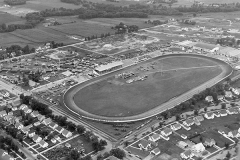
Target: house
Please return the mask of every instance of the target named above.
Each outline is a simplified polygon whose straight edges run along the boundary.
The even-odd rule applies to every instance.
[[[9,155],[8,154],[8,153],[1,149],[0,150],[0,160],[14,160],[14,158],[13,158]]]
[[[52,122],[51,118],[46,118],[48,119],[44,119],[42,122],[43,124],[48,125]]]
[[[22,109],[24,112],[25,113],[27,113],[29,109],[30,108],[26,107]]]
[[[170,128],[166,127],[165,129],[161,131],[161,133],[162,135],[167,137],[168,136],[172,134],[172,130]]]
[[[138,145],[140,148],[140,149],[147,150],[151,149],[151,143],[146,140],[142,139]]]
[[[34,130],[30,130],[28,133],[28,135],[30,138],[34,137],[35,133],[35,131]]]
[[[214,111],[214,116],[216,117],[220,117],[220,115],[221,117],[220,112],[216,111],[215,113]]]
[[[204,117],[200,115],[194,118],[194,119],[198,120],[200,122],[204,121]]]
[[[239,93],[237,89],[233,88],[229,89],[236,95],[239,95]]]
[[[188,119],[184,121],[183,124],[189,127],[190,125],[191,127],[194,123],[194,120],[192,119]]]
[[[229,135],[227,134],[231,131],[230,130],[229,128],[221,128],[223,129],[219,129],[218,132],[219,133],[223,135],[226,134],[224,135]]]
[[[240,132],[239,134],[238,130],[233,130],[235,131],[231,131],[228,133],[228,137],[235,138],[239,138],[240,136]]]
[[[37,117],[39,114],[39,112],[37,111],[33,111],[31,114],[32,117]]]
[[[35,134],[32,138],[33,141],[37,143],[39,143],[42,139],[42,138]]]
[[[41,123],[38,121],[33,124],[35,126],[39,126]]]
[[[218,95],[217,98],[219,101],[223,101],[224,100],[224,96],[222,95]]]
[[[62,131],[62,135],[67,138],[71,137],[72,135],[72,133],[65,129]]]
[[[22,129],[21,127],[21,131],[25,134],[29,134],[28,133],[30,130],[31,129],[27,127],[23,127]]]
[[[230,108],[227,110],[225,111],[230,115],[239,113],[237,112],[236,112],[235,108]]]
[[[222,116],[227,116],[228,114],[226,110],[221,110],[220,113],[221,116],[224,117]]]
[[[28,108],[30,109],[26,109],[28,110],[25,112],[27,114],[32,112],[32,109]]]
[[[55,139],[60,142],[61,142],[61,138],[57,135],[55,135],[54,138]]]
[[[43,140],[42,139],[39,143],[39,144],[42,148],[46,148],[48,145],[48,143]]]
[[[205,149],[204,145],[201,143],[197,143],[199,144],[196,144],[191,147],[191,151],[194,152],[195,152],[199,153],[204,151]]]
[[[13,112],[12,111],[7,114],[13,116]]]
[[[28,108],[28,106],[24,104],[23,104],[18,108],[21,110],[25,109],[23,108]]]
[[[187,135],[181,134],[181,136],[183,139],[187,139],[189,137],[185,136]]]
[[[59,126],[55,123],[53,122],[52,121],[49,125],[49,127],[53,129],[53,130],[57,127]]]
[[[149,153],[151,153],[155,155],[155,156],[160,154],[161,152],[159,148],[156,148]]]
[[[2,111],[0,111],[0,117],[4,117],[7,116],[7,112],[4,110]]]
[[[13,117],[12,115],[8,115],[4,117],[4,120],[9,122]]]
[[[184,159],[189,159],[193,157],[195,155],[190,151],[192,150],[187,150],[180,154],[180,156]]]
[[[56,131],[61,134],[64,129],[65,128],[63,128],[59,126],[55,128],[55,132]]]
[[[158,141],[161,137],[160,136],[159,134],[155,133],[149,138],[149,139],[154,142]]]
[[[207,112],[209,113],[205,113],[204,116],[206,119],[214,119],[214,116],[213,112]]]
[[[15,124],[15,128],[20,129],[24,127],[23,124],[19,123],[21,122],[16,122]]]
[[[178,123],[174,123],[176,124],[171,125],[171,129],[175,131],[179,130],[180,128],[181,130],[181,125]]]
[[[232,92],[230,91],[226,91],[225,94],[225,98],[232,98],[233,96]]]
[[[207,146],[212,147],[212,146],[216,144],[216,143],[214,139],[207,138],[206,140],[205,138],[204,145]]]
[[[189,146],[188,145],[187,143],[183,141],[179,141],[177,144],[180,148],[185,149]]]
[[[200,121],[199,121],[196,119],[194,119],[194,123],[199,126],[200,125],[201,125]]]
[[[40,113],[37,117],[37,118],[40,122],[44,120],[46,118],[42,115]]]
[[[207,96],[205,99],[206,101],[210,103],[213,102],[213,97],[211,96]]]

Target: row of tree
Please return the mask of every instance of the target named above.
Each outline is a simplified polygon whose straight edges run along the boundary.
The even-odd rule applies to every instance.
[[[26,55],[32,53],[36,52],[35,51],[35,48],[31,48],[27,45],[23,47],[22,47],[18,45],[12,45],[9,47],[5,48],[5,50],[0,51],[0,60],[6,59],[9,58],[17,57],[22,55]]]
[[[26,1],[28,0],[4,0],[4,4],[5,3],[9,5],[21,5],[26,4]]]
[[[111,150],[110,150],[109,154],[108,152],[105,152],[102,156],[101,154],[97,156],[97,160],[102,160],[106,159],[111,156],[117,157],[119,159],[124,159],[122,158],[126,157],[126,153],[124,152],[125,151],[119,148],[115,148]]]

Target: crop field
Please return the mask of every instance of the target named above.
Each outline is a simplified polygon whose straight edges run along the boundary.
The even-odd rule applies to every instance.
[[[74,95],[74,101],[77,106],[90,113],[106,116],[130,116],[142,113],[154,108],[159,105],[209,80],[221,73],[221,68],[211,61],[201,59],[186,57],[170,58],[162,60],[162,59],[154,61],[151,65],[147,64],[140,66],[135,66],[130,69],[125,71],[125,73],[133,72],[134,76],[126,79],[120,78],[116,78],[115,75],[92,84],[83,88]],[[146,76],[146,79],[139,81],[137,80],[131,83],[127,81]]]
[[[50,28],[60,32],[64,33],[68,35],[76,35],[85,37],[95,35],[100,36],[102,33],[107,34],[105,33],[109,33],[111,34],[116,32],[110,28],[112,27],[107,26],[109,27],[94,24],[90,24],[85,22],[78,22],[76,23],[66,24],[58,26],[52,26],[48,28]]]
[[[26,20],[19,18],[21,17],[16,16],[6,13],[0,11],[0,19],[1,25],[3,23],[7,24],[13,22],[14,22],[15,24],[19,22],[23,22]]]

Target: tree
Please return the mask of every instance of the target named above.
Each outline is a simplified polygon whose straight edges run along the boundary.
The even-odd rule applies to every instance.
[[[115,148],[117,149],[112,149],[110,152],[110,154],[120,159],[123,159],[126,155],[124,151],[119,148]]]
[[[83,127],[85,126],[79,125],[76,127],[78,133],[81,134],[83,134],[84,133],[86,129]]]
[[[206,107],[205,106],[204,111],[207,112],[208,108]]]
[[[225,145],[225,149],[228,149],[230,145],[228,144],[230,143],[225,143],[224,147]]]
[[[231,158],[231,155],[229,151],[226,155],[226,158],[229,158],[227,159]]]
[[[194,115],[198,115],[199,114],[198,110],[194,110]]]
[[[222,103],[221,105],[221,109],[226,109],[226,103]]]
[[[80,159],[80,152],[79,154],[77,150],[71,150],[70,155],[70,156],[72,159],[73,160],[78,160],[79,157]]]
[[[196,17],[196,13],[193,13],[193,17]]]

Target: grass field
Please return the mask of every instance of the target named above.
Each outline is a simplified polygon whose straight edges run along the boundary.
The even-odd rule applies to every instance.
[[[152,71],[143,72],[139,71],[139,74],[144,75],[148,75],[147,79],[143,81],[138,81],[128,84],[124,82],[113,77],[108,78],[88,86],[82,89],[74,96],[74,100],[76,104],[84,110],[91,113],[99,115],[110,116],[127,116],[136,115],[144,112],[148,110],[152,109],[174,97],[179,95],[205,82],[219,74],[222,70],[217,66],[206,68],[200,68],[203,66],[211,66],[216,64],[210,61],[206,60],[187,57],[175,57],[173,58],[169,58],[162,60],[157,60],[157,65],[158,69]],[[178,71],[167,71],[163,73],[159,73],[161,67],[162,70],[171,69],[178,69]],[[124,72],[129,72],[131,71],[135,73],[139,66],[134,66],[136,67]],[[178,68],[189,68],[191,67],[201,67],[199,68],[184,69],[182,70]]]
[[[12,22],[16,23],[15,24],[19,22],[25,22],[25,20],[17,16],[16,16],[3,12],[0,11],[0,23],[2,24],[3,23],[8,24]]]

